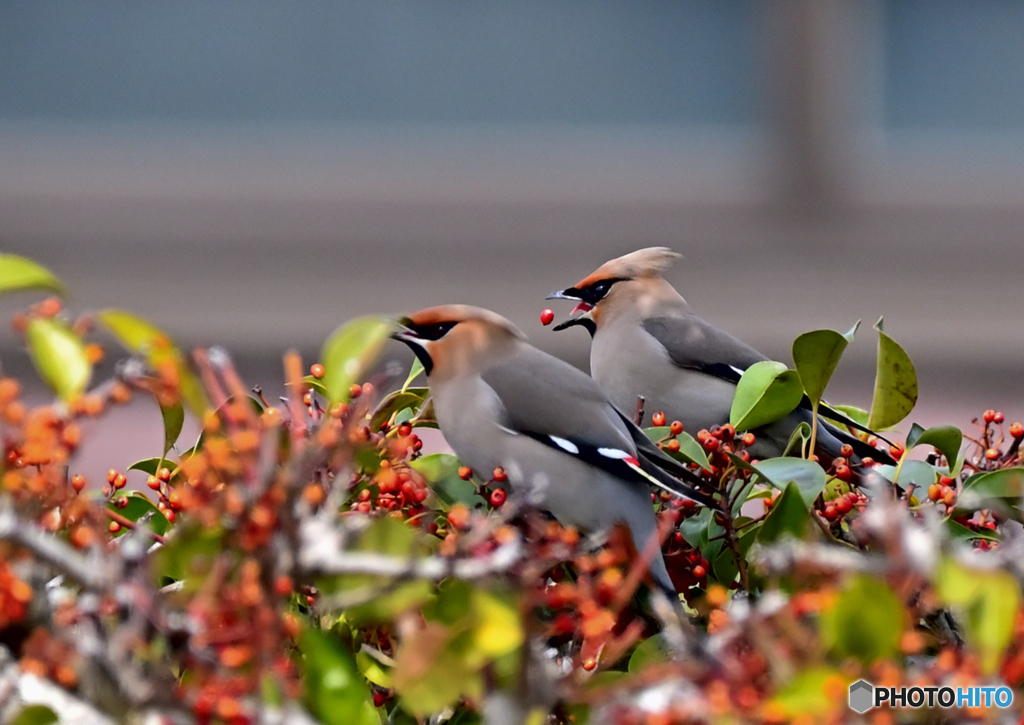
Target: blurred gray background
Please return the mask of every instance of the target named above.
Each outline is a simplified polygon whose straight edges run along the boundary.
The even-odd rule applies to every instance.
[[[667,244],[686,256],[669,277],[701,314],[766,352],[788,362],[791,339],[809,329],[866,323],[837,373],[829,398],[866,406],[870,403],[875,341],[870,326],[880,315],[916,363],[921,383],[920,422],[965,425],[988,406],[1020,418],[1024,328],[1020,288],[1024,229],[1024,3],[999,0],[383,0],[177,0],[173,2],[4,0],[0,5],[0,249],[36,258],[68,282],[74,310],[119,306],[146,316],[186,345],[220,343],[232,350],[251,381],[274,385],[284,349],[298,346],[311,360],[324,337],[344,319],[370,312],[402,312],[451,300],[488,306],[516,320],[539,346],[586,368],[588,342],[582,330],[553,334],[537,321],[547,292],[570,285],[607,259],[641,246]],[[27,366],[16,338],[6,325],[0,337],[0,358],[9,371]],[[159,441],[159,421],[136,425],[119,413],[151,450]],[[29,298],[0,299],[4,319]]]

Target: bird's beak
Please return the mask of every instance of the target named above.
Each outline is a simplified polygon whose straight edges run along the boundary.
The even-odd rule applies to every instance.
[[[553,292],[546,297],[547,300],[556,299],[577,300],[579,299],[578,295],[571,294],[576,290],[573,288],[569,288],[567,289]]]

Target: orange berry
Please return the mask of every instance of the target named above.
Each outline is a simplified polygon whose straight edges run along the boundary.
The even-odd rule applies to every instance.
[[[499,482],[503,482],[507,480],[507,475],[505,471],[502,467],[499,467],[494,469],[492,477],[494,481]]]
[[[363,390],[361,386],[357,384],[350,385],[350,399],[355,399],[361,396]]]
[[[84,477],[80,474],[75,474],[71,480],[71,484],[76,493],[80,493],[85,487],[86,482]]]
[[[670,432],[673,436],[677,436],[683,432],[683,425],[680,421],[676,420],[670,424]]]
[[[1024,426],[1019,422],[1015,422],[1010,426],[1009,431],[1013,438],[1018,439],[1024,438]]]
[[[448,512],[447,518],[452,527],[456,529],[463,529],[468,526],[470,519],[470,510],[463,504],[457,503]]]
[[[50,297],[40,302],[37,309],[38,313],[41,317],[52,317],[60,313],[62,306],[61,301],[55,297]]]
[[[107,483],[113,484],[115,480],[120,473],[115,469],[109,469],[107,475]]]
[[[985,423],[992,423],[995,419],[996,415],[996,411],[991,409],[987,409],[983,414],[983,419]]]
[[[463,480],[469,480],[472,476],[472,471],[469,467],[465,466],[461,466],[458,470],[458,476]]]
[[[587,672],[593,671],[596,667],[597,663],[594,658],[586,658],[582,664],[584,670],[589,671]]]
[[[147,479],[147,485],[150,489],[155,490],[159,490],[161,486],[161,481],[155,476],[150,475]]]
[[[124,474],[118,473],[113,482],[112,483],[115,489],[122,489],[126,484],[126,478]]]
[[[994,448],[990,448],[986,450],[985,455],[986,459],[991,460],[995,460],[1000,457],[1000,452]]]
[[[670,452],[678,452],[680,449],[680,445],[679,441],[675,439],[672,439],[667,442],[666,446]]]
[[[932,484],[928,490],[928,498],[933,501],[937,501],[943,497],[942,487],[938,484]]]
[[[695,578],[700,579],[704,578],[706,575],[706,568],[699,564],[694,566],[691,572]]]
[[[109,524],[109,529],[110,533],[115,534],[121,532],[121,524],[116,521],[111,521]]]
[[[161,481],[166,483],[170,480],[171,476],[171,471],[165,467],[161,467],[157,472],[157,478]]]
[[[664,426],[666,422],[666,417],[664,413],[660,411],[653,413],[651,420],[653,426],[658,427]]]
[[[310,374],[316,379],[322,379],[325,373],[325,370],[322,364],[318,363],[314,363],[310,368]]]

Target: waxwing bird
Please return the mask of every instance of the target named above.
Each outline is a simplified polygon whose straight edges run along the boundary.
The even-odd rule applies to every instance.
[[[700,318],[662,274],[680,255],[663,246],[642,249],[609,261],[575,285],[549,295],[548,299],[568,299],[578,302],[572,313],[582,313],[554,327],[558,331],[579,325],[591,332],[591,374],[620,411],[633,411],[639,395],[645,397],[647,410],[664,412],[669,420],[679,420],[690,433],[728,423],[736,386],[743,372],[754,363],[768,359],[751,347]],[[800,407],[784,419],[755,431],[757,441],[749,454],[759,458],[782,455],[793,431],[800,422],[811,422],[810,402],[805,398]],[[839,456],[844,443],[853,447],[856,456],[894,463],[888,454],[819,419],[818,454],[829,460]],[[831,407],[822,404],[821,415],[866,430]]]
[[[587,532],[599,532],[624,523],[638,552],[645,552],[657,530],[649,483],[712,506],[714,501],[694,487],[701,482],[690,471],[662,453],[632,422],[611,405],[595,380],[572,366],[530,345],[521,331],[505,318],[485,309],[459,305],[448,305],[425,309],[399,322],[403,329],[392,336],[409,346],[424,365],[440,431],[460,459],[475,471],[487,472],[502,466],[513,494],[545,509],[563,523]],[[648,566],[655,584],[673,600],[678,600],[659,550]]]

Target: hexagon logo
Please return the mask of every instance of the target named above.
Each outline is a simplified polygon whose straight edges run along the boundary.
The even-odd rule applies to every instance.
[[[873,686],[869,683],[863,680],[859,680],[849,686],[849,707],[858,713],[863,714],[873,707]]]

